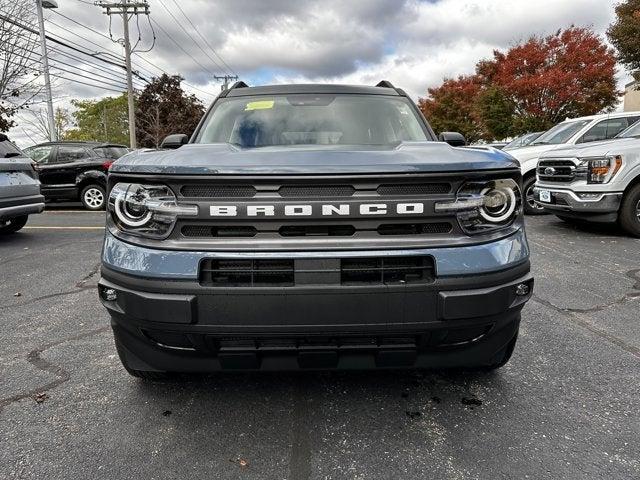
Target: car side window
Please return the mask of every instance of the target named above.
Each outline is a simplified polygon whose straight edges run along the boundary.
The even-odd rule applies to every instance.
[[[32,147],[25,150],[28,156],[38,164],[44,164],[49,163],[51,157],[51,153],[54,147],[50,146],[40,146],[38,147]]]
[[[85,158],[91,156],[86,149],[82,147],[66,146],[59,146],[56,157],[56,163],[64,163],[71,162]]]
[[[627,118],[621,117],[623,118],[616,118],[604,120],[595,125],[584,134],[578,142],[579,143],[585,143],[590,142],[610,139],[614,137],[628,126]]]

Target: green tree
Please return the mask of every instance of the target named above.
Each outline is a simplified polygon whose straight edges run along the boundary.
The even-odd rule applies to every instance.
[[[481,119],[481,123],[484,131],[482,136],[486,139],[503,139],[508,137],[514,135],[515,105],[508,96],[500,87],[494,85],[490,85],[482,89],[477,97],[475,107],[477,110],[477,116]]]
[[[619,61],[632,71],[636,79],[640,79],[640,0],[626,0],[619,4],[615,7],[616,21],[608,28],[607,35],[610,41],[617,49]]]
[[[67,140],[100,141],[127,145],[129,140],[128,127],[127,97],[125,93],[117,97],[107,97],[100,100],[72,100],[72,104],[76,109],[73,114],[76,127],[67,131],[63,137]]]
[[[187,94],[181,87],[182,77],[163,74],[161,77],[153,79],[143,90],[137,98],[136,107],[136,131],[138,142],[140,147],[158,148],[166,136],[173,133],[182,133],[190,135],[195,129],[204,112],[204,107],[197,97]]]

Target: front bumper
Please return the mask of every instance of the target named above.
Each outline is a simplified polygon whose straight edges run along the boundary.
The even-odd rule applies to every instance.
[[[585,198],[580,197],[579,194],[571,190],[549,187],[541,185],[537,185],[534,189],[534,198],[537,203],[552,212],[569,217],[583,219],[598,222],[616,222],[623,194],[622,192],[585,192],[591,197]],[[541,201],[540,196],[540,190],[546,190],[550,192],[551,198],[551,202]]]
[[[455,265],[437,264],[439,274],[429,284],[357,285],[305,285],[289,287],[209,287],[200,285],[197,278],[150,278],[119,271],[108,264],[108,256],[104,257],[99,289],[101,300],[111,315],[113,328],[120,350],[130,368],[148,371],[204,372],[230,369],[261,370],[397,368],[402,367],[436,368],[490,365],[493,358],[516,336],[522,308],[531,295],[534,280],[529,274],[528,254],[517,261],[503,263],[502,268],[484,272],[468,263],[465,274],[441,274]],[[143,269],[134,256],[129,256],[129,261]],[[107,300],[110,290],[115,291],[116,299]],[[517,288],[523,284],[528,287],[525,294]],[[464,248],[459,248],[459,258],[464,259]],[[506,253],[502,248],[495,251]]]
[[[0,221],[5,221],[14,218],[26,215],[40,213],[44,210],[45,205],[43,196],[39,194],[37,195],[24,196],[18,197],[4,198],[0,199]]]

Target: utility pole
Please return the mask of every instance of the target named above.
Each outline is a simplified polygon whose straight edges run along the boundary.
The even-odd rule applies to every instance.
[[[124,37],[121,43],[125,51],[125,62],[127,78],[128,102],[129,133],[130,139],[130,148],[137,149],[135,118],[134,92],[133,88],[131,58],[131,49],[129,29],[129,21],[133,16],[150,14],[149,7],[146,1],[133,2],[129,2],[122,0],[122,2],[110,3],[99,1],[95,4],[105,9],[104,13],[107,15],[121,15],[123,20],[123,25]]]
[[[221,88],[222,92],[228,88],[230,80],[231,81],[237,81],[239,76],[235,75],[224,75],[222,76],[214,75],[214,79],[218,81],[223,81]]]
[[[43,15],[43,8],[51,9],[58,8],[57,2],[54,0],[35,0],[39,26],[39,31],[41,47],[42,61],[42,65],[45,83],[45,91],[47,106],[47,116],[49,128],[49,141],[57,141],[57,134],[54,115],[51,87],[50,81],[47,49]]]

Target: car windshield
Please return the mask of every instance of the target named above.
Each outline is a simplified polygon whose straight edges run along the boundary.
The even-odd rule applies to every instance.
[[[578,120],[576,121],[571,121],[563,122],[555,126],[543,134],[529,145],[561,144],[565,143],[579,131],[592,121],[590,120]]]
[[[117,159],[128,153],[129,153],[129,149],[125,147],[119,146],[108,146],[104,147],[98,147],[94,148],[94,150],[98,156],[111,159]]]
[[[222,99],[209,114],[198,134],[195,143],[229,143],[244,148],[301,145],[396,145],[404,141],[427,141],[427,135],[416,112],[406,98],[377,95],[364,95],[296,94],[292,95],[259,96]]]
[[[626,129],[617,135],[616,138],[623,138],[640,137],[640,121],[637,121]]]
[[[533,132],[517,137],[506,145],[505,144],[504,150],[507,150],[515,148],[522,147],[528,145],[542,134],[544,132]]]
[[[14,144],[7,140],[3,141],[0,141],[0,158],[7,158],[14,157],[23,156],[22,152],[17,148]]]

